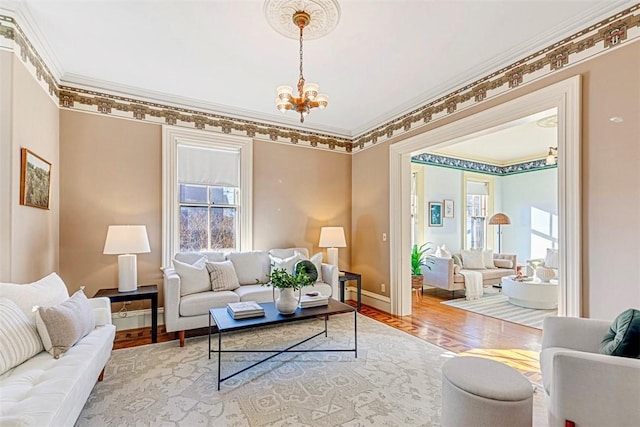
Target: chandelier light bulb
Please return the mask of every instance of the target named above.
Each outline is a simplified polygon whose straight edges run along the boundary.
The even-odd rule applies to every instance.
[[[303,88],[304,96],[308,99],[312,101],[315,100],[318,94],[319,85],[315,83],[306,83]]]
[[[549,151],[545,161],[546,165],[550,166],[555,165],[557,161],[556,158],[557,148],[551,147],[549,147]]]
[[[289,86],[279,86],[277,89],[277,93],[279,98],[283,100],[288,100],[292,97],[293,91],[293,89]]]
[[[324,109],[328,104],[328,96],[323,94],[321,94],[316,97],[316,102],[318,103],[318,107],[321,109]]]

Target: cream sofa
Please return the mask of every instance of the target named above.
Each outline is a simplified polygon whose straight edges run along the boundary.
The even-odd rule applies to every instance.
[[[565,427],[565,421],[571,421],[580,427],[590,427],[613,426],[620,427],[640,425],[640,359],[636,359],[600,354],[599,349],[604,338],[611,325],[610,321],[591,319],[548,316],[544,319],[541,351],[540,356],[540,365],[546,397],[550,427]]]
[[[115,328],[111,321],[111,306],[108,298],[94,298],[89,300],[95,316],[96,328],[57,359],[47,352],[43,351],[9,370],[0,376],[0,426],[73,426],[97,381],[102,378],[104,368],[111,354],[115,335]],[[33,305],[47,306],[59,304],[69,297],[65,283],[54,273],[36,282],[24,285],[0,283],[0,298],[7,298],[14,302],[31,320],[33,315],[31,309]]]
[[[432,286],[453,292],[457,290],[461,290],[465,289],[465,277],[459,272],[465,270],[464,267],[460,268],[454,265],[454,258],[441,258],[433,256],[429,256],[427,261],[428,265],[421,268],[423,276],[423,281],[424,285]],[[516,274],[516,255],[508,254],[493,254],[493,260],[507,260],[506,264],[510,268],[502,267],[468,270],[481,273],[483,277],[483,286],[487,286],[500,284],[502,277]]]
[[[185,330],[205,327],[209,325],[209,309],[225,307],[228,303],[242,301],[272,302],[274,297],[274,290],[269,286],[263,286],[255,281],[267,282],[271,269],[271,260],[270,255],[279,258],[288,258],[297,252],[308,258],[308,250],[304,248],[290,248],[288,249],[273,249],[269,251],[233,252],[229,253],[217,252],[200,252],[180,253],[176,254],[175,259],[181,262],[192,264],[205,255],[210,262],[218,262],[228,260],[232,262],[240,283],[240,287],[232,291],[215,291],[209,290],[187,295],[181,295],[181,279],[174,267],[164,268],[164,319],[167,332],[179,331],[180,347],[184,346]],[[317,291],[324,295],[332,297],[338,294],[338,270],[336,266],[322,263],[319,275],[322,280],[304,289],[305,292]]]

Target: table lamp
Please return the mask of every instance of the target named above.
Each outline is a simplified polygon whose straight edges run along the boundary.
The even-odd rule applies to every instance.
[[[103,254],[111,255],[118,254],[119,283],[118,288],[118,292],[123,292],[136,291],[137,285],[137,253],[149,253],[150,249],[146,226],[142,225],[111,225],[108,228]]]
[[[321,230],[319,242],[319,247],[323,248],[327,248],[327,263],[333,265],[338,266],[338,248],[342,247],[346,247],[346,241],[343,227],[322,227]]]
[[[502,213],[497,213],[490,217],[489,222],[490,225],[498,225],[498,253],[501,253],[501,225],[508,225],[511,223],[509,218],[506,214]]]

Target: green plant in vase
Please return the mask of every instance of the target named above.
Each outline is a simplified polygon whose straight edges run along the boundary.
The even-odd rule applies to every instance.
[[[420,246],[416,245],[418,244],[413,245],[411,256],[412,288],[417,289],[421,289],[423,284],[422,267],[426,267],[430,270],[430,264],[432,264],[434,260],[431,260],[426,256],[427,252],[431,250],[430,243],[428,242]]]
[[[289,273],[283,268],[277,268],[272,271],[269,277],[271,286],[280,290],[280,295],[275,301],[276,307],[281,314],[288,315],[294,314],[298,306],[301,293],[296,297],[293,292],[305,287],[311,285],[315,282],[315,278],[306,271],[306,265],[303,261],[294,266],[293,274]]]

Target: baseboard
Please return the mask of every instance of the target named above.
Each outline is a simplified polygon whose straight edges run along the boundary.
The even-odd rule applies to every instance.
[[[380,295],[366,290],[362,290],[361,295],[362,303],[387,313],[391,313],[390,306],[390,298],[386,296]],[[357,301],[357,288],[350,286],[345,288],[345,300]]]
[[[136,310],[126,311],[126,316],[123,316],[123,312],[118,312],[112,313],[112,322],[116,327],[116,331],[151,327],[151,320],[152,316],[151,309],[144,309],[142,310]],[[163,308],[159,306],[157,315],[158,325],[164,325]]]

